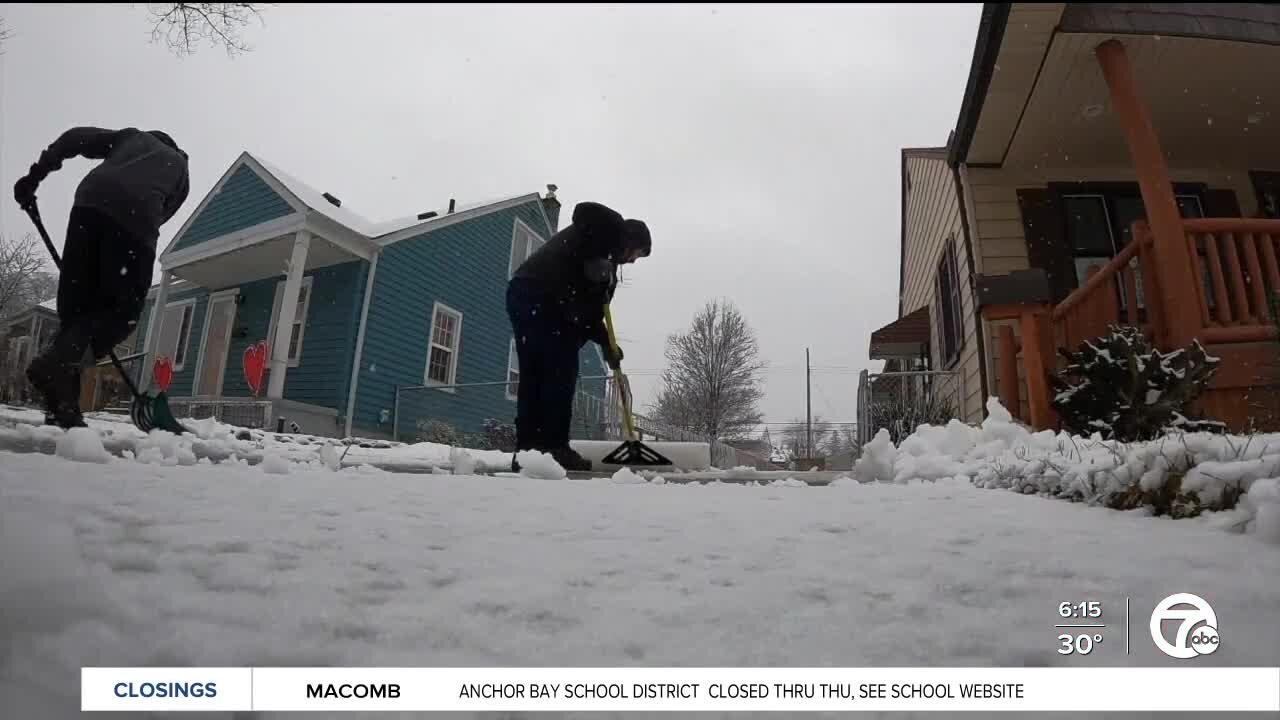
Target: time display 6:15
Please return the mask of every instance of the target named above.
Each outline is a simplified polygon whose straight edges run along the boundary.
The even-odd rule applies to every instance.
[[[1059,614],[1062,618],[1087,618],[1096,619],[1101,617],[1101,601],[1082,601],[1073,603],[1068,601],[1060,603],[1058,610]]]

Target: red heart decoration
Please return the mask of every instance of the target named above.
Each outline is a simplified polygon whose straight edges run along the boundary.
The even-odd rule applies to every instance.
[[[153,378],[156,385],[162,392],[166,392],[172,381],[173,373],[173,364],[171,359],[166,355],[161,355],[155,359],[153,369]]]
[[[246,348],[243,356],[242,363],[245,379],[255,397],[260,393],[267,366],[268,349],[267,342],[263,340]]]

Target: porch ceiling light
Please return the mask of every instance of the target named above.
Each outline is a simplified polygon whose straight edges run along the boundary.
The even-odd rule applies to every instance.
[[[1104,110],[1104,106],[1100,104],[1092,104],[1084,106],[1082,110],[1082,116],[1087,119],[1091,119],[1096,118],[1103,114]]]

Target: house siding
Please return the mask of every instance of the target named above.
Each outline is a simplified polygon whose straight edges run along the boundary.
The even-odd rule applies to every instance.
[[[961,419],[967,422],[982,421],[984,401],[981,389],[981,360],[978,349],[972,278],[974,272],[965,249],[960,204],[951,170],[941,156],[908,156],[906,166],[912,185],[907,195],[902,304],[903,316],[928,305],[931,315],[931,361],[933,369],[954,369],[960,373],[960,388],[956,391]],[[944,368],[941,354],[941,310],[936,295],[937,269],[947,242],[953,242],[960,290],[961,344],[959,359],[952,368]]]
[[[247,165],[241,165],[227,180],[171,247],[169,251],[182,250],[243,229],[292,214],[294,209]]]
[[[1051,182],[1136,182],[1136,176],[1131,166],[1118,166],[1114,168],[1023,170],[1012,168],[963,168],[967,195],[971,197],[974,209],[973,237],[976,262],[986,275],[1003,275],[1030,267],[1022,217],[1018,202],[1018,190],[1027,188],[1046,189]],[[1243,215],[1252,217],[1257,211],[1257,199],[1249,180],[1248,167],[1235,170],[1170,168],[1172,182],[1203,183],[1210,188],[1233,190]],[[1018,323],[984,323],[986,335],[987,373],[992,391],[999,386],[999,348],[996,340],[999,324],[1011,324],[1020,343]],[[1025,377],[1022,364],[1018,363],[1020,383],[1021,417],[1027,417]]]
[[[438,302],[462,313],[456,376],[456,384],[505,383],[512,332],[505,305],[512,232],[517,218],[547,238],[551,235],[536,200],[521,205],[459,223],[392,244],[382,251],[372,294],[364,344],[353,425],[369,433],[392,434],[391,422],[381,422],[381,413],[394,414],[397,387],[423,385],[433,307]],[[408,391],[401,396],[401,436],[413,436],[416,419],[438,418],[465,432],[476,432],[486,417],[511,423],[516,403],[507,399],[504,385],[461,388],[452,393],[435,390]],[[595,353],[588,347],[582,352],[582,371],[591,374],[603,373]]]

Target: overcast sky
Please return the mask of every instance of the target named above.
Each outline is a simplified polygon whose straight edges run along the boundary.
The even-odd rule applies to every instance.
[[[855,420],[857,371],[880,366],[867,360],[868,333],[897,317],[900,147],[943,145],[959,111],[981,4],[874,6],[515,6],[305,5],[272,7],[247,35],[255,50],[233,58],[211,46],[183,59],[151,41],[145,5],[9,5],[0,8],[12,36],[0,57],[0,229],[7,234],[31,229],[12,199],[12,186],[47,144],[72,125],[166,129],[191,156],[192,190],[187,205],[161,232],[165,245],[241,150],[251,151],[375,221],[460,202],[538,191],[555,182],[567,216],[575,202],[595,199],[648,222],[654,237],[653,256],[628,269],[614,312],[637,394],[644,401],[663,363],[663,339],[686,326],[698,306],[718,296],[734,301],[757,332],[769,370],[764,411],[771,422],[805,415],[804,348],[814,354],[813,411],[829,419]],[[43,216],[59,247],[75,185],[91,163],[74,160],[44,182],[39,193]]]

